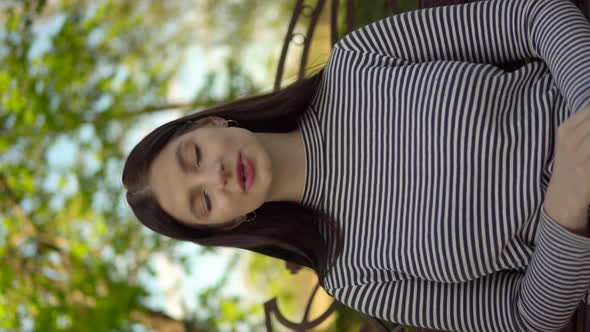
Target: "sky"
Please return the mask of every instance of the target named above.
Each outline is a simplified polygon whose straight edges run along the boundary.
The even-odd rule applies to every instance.
[[[174,250],[192,257],[189,263],[194,267],[189,275],[180,267],[168,261],[165,255],[156,255],[149,261],[158,273],[155,278],[145,274],[140,276],[140,281],[155,291],[147,303],[155,309],[164,310],[174,317],[181,318],[183,314],[182,303],[184,302],[189,310],[198,310],[194,296],[187,296],[187,294],[196,294],[202,289],[212,285],[219,279],[235,250],[220,247],[218,255],[195,256],[196,248],[193,243],[179,243]],[[206,52],[196,43],[182,50],[186,54],[185,59],[174,78],[167,96],[170,103],[189,101],[204,82],[205,70],[223,68],[223,58],[229,54],[229,48],[220,48]],[[64,197],[75,194],[78,189],[74,174],[62,174],[74,164],[79,151],[76,143],[65,137],[56,141],[47,154],[48,166],[55,172],[48,176],[43,186],[56,192],[61,192],[63,196],[56,196],[54,204],[58,207]],[[179,116],[177,112],[161,112],[141,119],[129,133],[125,141],[125,147],[128,151],[146,134],[154,128]],[[253,74],[256,82],[272,82],[258,54],[269,51],[269,45],[264,43],[275,43],[272,48],[279,44],[267,38],[261,38],[245,51],[244,58]],[[56,32],[64,22],[63,17],[58,15],[36,29],[37,37],[33,45],[30,55],[34,57],[42,53],[51,47],[50,36]],[[254,294],[246,295],[242,277],[238,274],[233,274],[224,290],[224,295],[239,295],[243,298],[249,298],[262,303]],[[81,139],[92,138],[92,129],[81,129]],[[86,162],[90,169],[105,166],[90,158]],[[64,187],[59,188],[61,175],[69,179]],[[118,181],[120,171],[108,172],[117,175],[113,181]],[[221,80],[218,89],[225,85]]]

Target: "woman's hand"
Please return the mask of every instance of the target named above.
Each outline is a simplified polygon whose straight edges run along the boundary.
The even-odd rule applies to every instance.
[[[588,207],[590,203],[590,106],[580,110],[561,124],[557,130],[553,173],[547,191],[545,199],[545,212],[555,221],[565,227],[572,230],[588,229]]]

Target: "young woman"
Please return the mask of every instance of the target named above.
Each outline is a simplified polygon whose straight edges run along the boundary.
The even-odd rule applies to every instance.
[[[590,187],[590,25],[574,5],[564,0],[487,1],[409,12],[372,23],[339,40],[322,72],[277,92],[229,103],[167,123],[146,136],[130,153],[123,174],[129,204],[142,224],[166,236],[206,245],[244,248],[315,269],[326,291],[350,307],[379,318],[408,325],[456,331],[556,331],[565,326],[579,303],[590,299],[590,235],[588,223]]]

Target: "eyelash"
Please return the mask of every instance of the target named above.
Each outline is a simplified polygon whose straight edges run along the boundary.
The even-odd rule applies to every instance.
[[[201,154],[198,145],[195,144],[195,148],[196,162],[197,167],[201,166],[200,165]],[[205,200],[207,212],[210,212],[211,210],[211,202],[209,197],[206,192],[203,191],[203,193]]]

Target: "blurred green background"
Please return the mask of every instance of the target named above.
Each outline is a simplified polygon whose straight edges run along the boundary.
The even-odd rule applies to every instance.
[[[136,221],[127,207],[120,179],[125,156],[140,138],[158,125],[182,115],[241,96],[271,90],[284,36],[295,1],[247,0],[0,0],[0,191],[0,331],[264,331],[263,302],[277,295],[281,310],[289,319],[300,320],[315,279],[308,270],[292,275],[280,261],[238,250],[206,248],[168,240],[147,230]],[[327,60],[330,48],[327,12],[323,14],[314,37],[308,66],[320,66]],[[391,14],[385,1],[360,1],[355,1],[355,23],[357,27]],[[318,331],[359,331],[362,317],[342,306]],[[283,82],[294,80],[300,49],[292,45]],[[331,301],[322,293],[314,302],[312,317],[321,313]],[[415,9],[414,1],[399,1],[400,10]],[[297,32],[306,31],[306,18],[298,23]],[[277,332],[287,330],[275,324]]]

